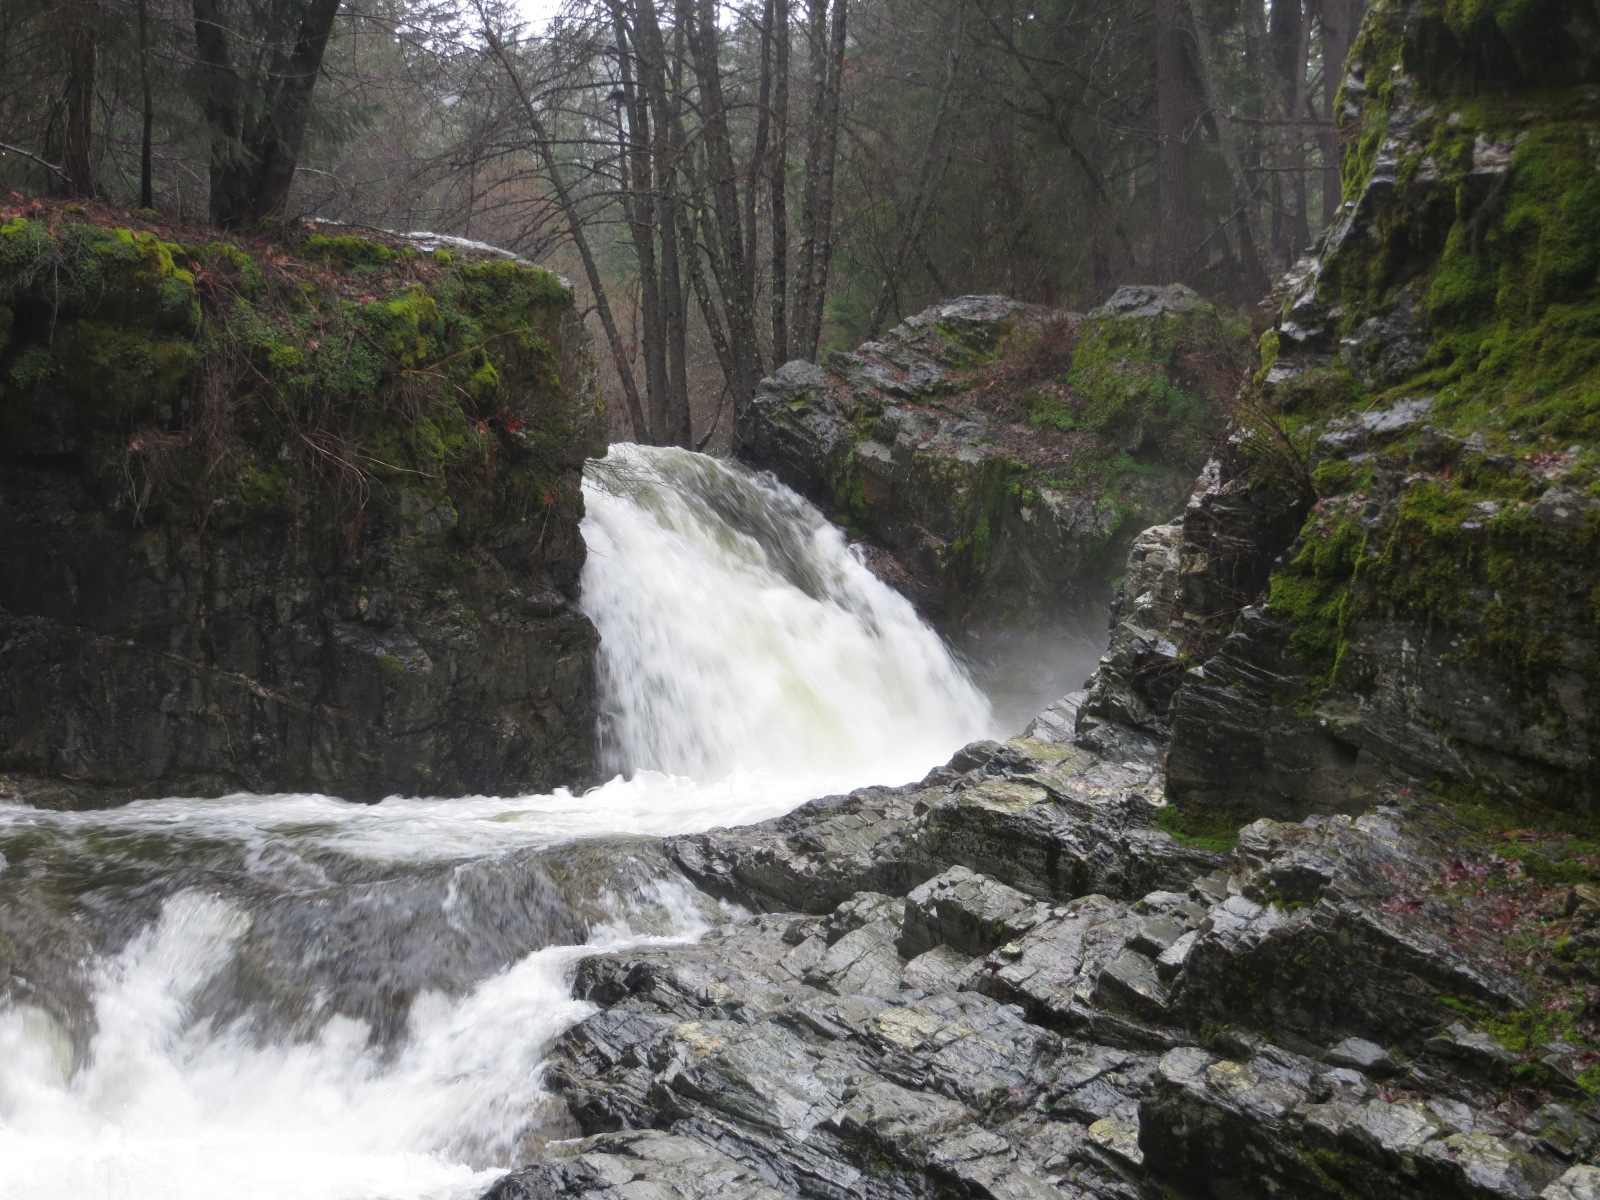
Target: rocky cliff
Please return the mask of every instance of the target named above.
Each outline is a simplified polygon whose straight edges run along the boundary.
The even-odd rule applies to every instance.
[[[734,453],[801,492],[878,551],[882,572],[948,632],[978,626],[1030,628],[1077,617],[1103,598],[1121,571],[1131,535],[1178,506],[1225,419],[1227,403],[1248,358],[1248,328],[1242,318],[1215,310],[1187,288],[1127,288],[1087,316],[1031,307],[1003,297],[965,297],[930,308],[852,353],[833,352],[822,366],[793,361],[762,383],[736,428]]]
[[[112,214],[40,209],[0,214],[0,682],[0,769],[72,783],[77,797],[313,789],[353,798],[542,788],[584,779],[592,765],[594,631],[574,603],[581,561],[581,464],[604,446],[587,351],[566,284],[543,269],[488,253],[292,228],[272,243],[206,241],[204,231],[147,227]]]
[[[1169,791],[1181,809],[1235,817],[1354,810],[1386,783],[1585,816],[1600,798],[1597,613],[1600,596],[1600,85],[1600,17],[1588,0],[1534,4],[1378,4],[1354,50],[1343,94],[1346,202],[1341,217],[1288,283],[1276,325],[1263,339],[1257,387],[1227,451],[1212,464],[1179,521],[1144,535],[1111,654],[1082,713],[1090,744],[1169,745]]]

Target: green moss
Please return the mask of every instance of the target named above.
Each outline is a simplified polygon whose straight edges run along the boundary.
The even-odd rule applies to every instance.
[[[1033,429],[1048,428],[1063,432],[1072,432],[1080,428],[1078,421],[1078,413],[1065,397],[1053,390],[1046,391],[1037,390],[1025,399],[1028,413],[1027,423]]]
[[[1200,811],[1193,811],[1169,804],[1156,811],[1155,824],[1180,842],[1217,853],[1230,853],[1237,843],[1239,831],[1255,819],[1256,815],[1243,809],[1223,809]]]
[[[300,255],[310,261],[343,268],[373,268],[385,266],[402,256],[402,252],[384,244],[357,236],[311,234],[299,248]]]
[[[1084,402],[1075,419],[1075,427],[1100,434],[1142,430],[1150,437],[1162,442],[1180,430],[1186,432],[1210,423],[1215,415],[1203,395],[1177,381],[1177,355],[1196,322],[1185,317],[1146,321],[1111,318],[1087,321],[1080,331],[1067,380]]]
[[[1304,418],[1325,417],[1341,414],[1359,406],[1364,398],[1364,391],[1347,366],[1338,366],[1313,368],[1277,385],[1273,394],[1279,411],[1287,416]]]
[[[938,344],[935,355],[942,364],[953,369],[962,370],[989,365],[999,358],[1016,331],[1015,323],[1011,321],[1001,321],[969,328],[956,326],[941,322],[934,327]]]
[[[0,229],[0,285],[10,289],[0,374],[0,437],[9,445],[78,453],[111,491],[134,487],[141,511],[158,501],[203,521],[217,504],[228,503],[233,519],[280,519],[287,507],[324,528],[373,529],[380,538],[404,493],[417,492],[425,512],[454,514],[425,535],[408,532],[386,543],[394,554],[448,564],[451,538],[471,540],[557,506],[579,503],[570,481],[585,457],[601,448],[597,402],[584,381],[562,378],[572,294],[551,273],[519,263],[434,263],[425,284],[413,279],[402,255],[383,255],[338,238],[311,248],[331,262],[360,259],[361,289],[377,297],[353,304],[339,276],[288,274],[223,241],[184,248],[126,230],[10,222]]]
[[[186,253],[198,270],[208,272],[213,280],[220,281],[247,301],[259,301],[267,295],[266,279],[260,268],[251,256],[232,243],[215,240],[201,245],[188,247]]]
[[[20,291],[28,287],[51,259],[54,251],[54,240],[45,224],[23,217],[17,217],[0,224],[0,300],[10,304]]]

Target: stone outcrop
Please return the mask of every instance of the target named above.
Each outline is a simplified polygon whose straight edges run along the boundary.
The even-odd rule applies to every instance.
[[[292,230],[287,246],[180,241],[194,231],[135,231],[45,211],[0,222],[0,600],[0,768],[72,783],[77,798],[301,789],[357,797],[537,789],[584,780],[592,767],[594,630],[576,607],[583,458],[604,448],[586,346],[567,285],[538,267],[492,256]]]
[[[1244,366],[1249,332],[1241,319],[1217,312],[1186,288],[1123,288],[1107,304],[1085,316],[1042,309],[1001,297],[966,297],[934,306],[852,353],[834,352],[820,365],[792,361],[762,383],[736,429],[734,451],[744,462],[773,472],[878,549],[882,572],[932,618],[951,630],[992,623],[1027,626],[1075,617],[1102,600],[1109,580],[1118,576],[1131,534],[1179,505],[1222,422],[1235,379],[1227,365]]]
[[[628,950],[582,962],[574,987],[598,1009],[554,1046],[546,1075],[582,1135],[548,1146],[541,1161],[509,1174],[488,1194],[494,1200],[633,1197],[1036,1198],[1274,1197],[1569,1200],[1600,1184],[1600,1105],[1593,1099],[1594,1060],[1538,1014],[1567,1011],[1597,969],[1586,960],[1524,949],[1535,942],[1593,940],[1600,908],[1533,881],[1461,826],[1449,808],[1409,802],[1294,824],[1257,820],[1225,857],[1160,830],[1161,778],[1147,763],[1114,763],[1064,741],[1032,736],[971,746],[919,785],[826,798],[765,824],[668,840],[667,851],[703,889],[756,911],[730,918],[696,945]]]
[[[1235,817],[1357,810],[1380,782],[1590,814],[1598,799],[1600,643],[1592,613],[1600,577],[1600,431],[1592,402],[1600,372],[1591,350],[1600,303],[1600,169],[1593,147],[1600,125],[1600,59],[1593,6],[1560,1],[1530,10],[1496,3],[1468,10],[1396,3],[1376,5],[1354,50],[1344,94],[1346,204],[1340,218],[1286,283],[1277,324],[1264,338],[1255,398],[1179,520],[1140,539],[1165,572],[1153,591],[1132,571],[1112,649],[1082,708],[1081,731],[1091,745],[1143,742],[1159,753],[1170,737],[1168,790],[1181,809]]]

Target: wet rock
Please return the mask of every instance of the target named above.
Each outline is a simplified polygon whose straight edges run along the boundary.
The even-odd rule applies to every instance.
[[[1216,855],[1176,841],[1150,824],[1160,784],[1150,768],[1136,764],[1113,764],[1072,746],[1039,747],[1035,743],[1029,751],[1040,755],[1003,774],[954,781],[946,791],[928,793],[925,812],[904,826],[878,853],[905,861],[908,873],[920,864],[960,863],[1038,898],[1060,900],[1097,892],[1133,898],[1153,889],[1184,887],[1193,876],[1220,861]]]
[[[905,890],[932,874],[928,869],[874,856],[879,842],[902,829],[938,790],[868,788],[846,795],[816,800],[782,817],[756,825],[668,839],[665,847],[689,878],[714,895],[754,908],[826,913],[858,891]]]
[[[1377,810],[1357,818],[1337,816],[1289,826],[1261,820],[1241,833],[1239,892],[1214,905],[1173,989],[1173,1008],[1193,1019],[1243,1022],[1308,1049],[1340,1034],[1420,1051],[1440,1028],[1444,997],[1464,997],[1509,1010],[1525,1003],[1523,987],[1511,965],[1497,956],[1499,940],[1469,904],[1442,897],[1417,905],[1402,902],[1409,889],[1424,890],[1459,856],[1459,834],[1444,815]]]
[[[1600,1200],[1600,1168],[1589,1166],[1578,1166],[1570,1169],[1541,1193],[1541,1200]]]
[[[504,1177],[485,1195],[484,1200],[556,1200],[563,1197],[615,1200],[789,1200],[795,1193],[774,1186],[760,1170],[746,1166],[698,1140],[661,1131],[645,1130],[603,1135],[553,1147],[554,1162],[523,1168]]]
[[[1000,296],[968,296],[934,305],[851,353],[831,352],[822,366],[790,362],[760,384],[736,426],[733,450],[742,461],[775,474],[833,516],[843,517],[881,552],[868,556],[923,612],[949,630],[1050,625],[1071,628],[1120,572],[1128,527],[1122,514],[1132,506],[1135,525],[1164,518],[1183,503],[1185,474],[1200,465],[1205,441],[1147,404],[1117,401],[1118,416],[1097,433],[1109,463],[1121,452],[1180,466],[1178,472],[1137,474],[1121,486],[1115,504],[1096,486],[1064,492],[1054,470],[1084,436],[1033,418],[1038,396],[1006,370],[1030,354],[1060,357],[1044,378],[1068,377],[1079,344],[1094,343],[1086,358],[1094,372],[1125,370],[1137,382],[1156,372],[1197,393],[1197,410],[1210,411],[1226,397],[1194,382],[1180,355],[1168,354],[1168,342],[1189,342],[1243,358],[1245,327],[1220,320],[1212,307],[1186,287],[1125,288],[1088,317],[1042,309]],[[1121,357],[1106,367],[1093,352],[1105,334]]]
[[[1347,1037],[1329,1049],[1325,1057],[1330,1062],[1358,1070],[1366,1074],[1381,1077],[1395,1072],[1399,1068],[1388,1050],[1370,1041],[1356,1037]]]
[[[902,961],[895,949],[900,930],[896,924],[885,921],[874,921],[851,930],[829,945],[818,961],[804,973],[805,982],[836,994],[895,995],[901,988]]]
[[[1086,736],[1105,725],[1128,726],[1149,734],[1153,744],[1168,737],[1167,715],[1182,672],[1179,648],[1173,639],[1179,635],[1181,590],[1180,567],[1181,522],[1174,522],[1145,529],[1135,539],[1128,556],[1126,574],[1114,604],[1112,638],[1078,710],[1076,730],[1087,739],[1083,744],[1115,758],[1109,745]]]
[[[1099,317],[1113,316],[1139,318],[1148,318],[1194,312],[1206,306],[1206,301],[1192,289],[1181,284],[1163,286],[1127,285],[1119,287],[1105,303],[1090,314]]]
[[[1093,999],[1101,1007],[1124,1009],[1138,1016],[1159,1022],[1168,1017],[1168,1000],[1167,989],[1151,959],[1136,950],[1128,949],[1099,972]]]
[[[957,865],[916,888],[906,896],[904,922],[898,945],[900,953],[910,959],[937,945],[947,945],[970,956],[985,954],[997,944],[1015,939],[1040,920],[1033,897]]]

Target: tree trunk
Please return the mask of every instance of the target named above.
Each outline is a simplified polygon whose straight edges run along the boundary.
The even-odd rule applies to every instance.
[[[619,0],[609,0],[617,42],[617,67],[621,81],[618,128],[621,141],[619,160],[622,204],[639,273],[645,377],[645,402],[652,438],[657,444],[681,444],[672,425],[668,392],[664,312],[656,258],[656,210],[648,102],[635,84],[633,55],[627,15]]]
[[[809,359],[815,355],[819,341],[832,249],[832,217],[833,187],[840,112],[840,98],[846,37],[847,0],[833,0],[831,28],[827,0],[809,0],[808,36],[812,66],[813,101],[805,186],[802,203],[801,242],[794,310],[792,352]]]
[[[1345,74],[1346,64],[1364,9],[1363,0],[1321,0],[1319,25],[1323,63],[1323,113],[1326,123],[1321,131],[1322,175],[1322,208],[1324,224],[1331,223],[1337,215],[1341,204],[1341,145],[1337,124],[1337,96]]]
[[[769,187],[771,216],[771,312],[773,365],[780,366],[788,360],[790,351],[787,319],[788,253],[787,183],[789,124],[788,102],[789,98],[790,0],[775,0],[773,14],[773,150],[771,156]]]
[[[140,206],[145,209],[153,209],[153,133],[154,111],[149,72],[148,0],[138,0],[137,24],[138,32],[139,76],[141,99]]]
[[[753,394],[761,374],[754,322],[754,301],[744,263],[744,243],[738,192],[738,178],[733,157],[728,112],[722,85],[715,0],[695,0],[695,14],[689,31],[689,46],[694,59],[700,101],[701,131],[712,220],[706,239],[710,263],[721,295],[733,371],[729,378],[736,413],[741,412]],[[687,13],[688,5],[683,4],[679,12]]]
[[[499,36],[484,19],[482,29],[485,42],[505,73],[527,121],[553,191],[584,269],[620,383],[636,439],[644,443],[650,440],[651,433],[623,341],[619,332],[604,284],[587,238],[582,219],[555,154],[550,137]]]
[[[312,95],[341,0],[299,0],[282,13],[283,41],[259,48],[247,67],[230,51],[237,34],[228,27],[223,0],[192,0],[202,90],[202,110],[211,134],[211,215],[213,223],[225,228],[251,227],[284,214],[310,114]]]
[[[957,0],[957,12],[946,62],[946,71],[932,127],[924,145],[909,209],[900,216],[898,237],[890,259],[885,265],[884,279],[868,322],[867,337],[875,338],[887,318],[892,300],[898,305],[897,288],[929,214],[936,179],[942,179],[949,160],[945,131],[962,59],[967,11],[965,0]]]
[[[68,23],[66,30],[68,65],[68,75],[65,93],[66,121],[63,160],[63,171],[70,181],[69,190],[72,195],[86,198],[95,196],[98,191],[93,151],[93,115],[99,52],[100,8],[96,0],[73,0],[65,14]]]
[[[1304,118],[1304,85],[1308,40],[1303,0],[1273,0],[1268,35],[1271,70],[1264,82],[1264,93],[1272,99],[1267,112],[1271,142],[1275,147],[1272,246],[1276,268],[1287,269],[1310,239],[1306,208],[1303,140],[1298,122]]]
[[[674,73],[668,78],[669,60],[653,0],[636,0],[635,47],[638,57],[640,87],[648,100],[653,133],[651,154],[658,192],[656,231],[659,238],[662,321],[666,352],[666,404],[672,443],[687,446],[692,435],[687,379],[687,300],[683,277],[683,249],[692,256],[695,252],[693,240],[682,241],[683,210],[677,175],[683,156],[681,109],[681,46],[676,46],[671,61]],[[681,39],[681,29],[674,36]]]
[[[1236,207],[1232,220],[1237,231],[1238,255],[1242,276],[1241,285],[1248,293],[1265,290],[1266,274],[1259,257],[1260,240],[1256,198],[1244,162],[1236,131],[1225,103],[1209,31],[1205,23],[1203,0],[1189,0],[1197,62],[1206,103],[1215,129],[1218,142],[1233,187]],[[1246,22],[1248,37],[1249,19],[1247,15]],[[1246,11],[1255,6],[1246,4]]]
[[[1152,262],[1161,279],[1180,278],[1193,242],[1193,198],[1190,175],[1188,141],[1194,126],[1194,106],[1187,82],[1187,36],[1179,15],[1177,0],[1156,0],[1157,190],[1158,224]]]
[[[757,273],[759,232],[758,205],[770,143],[772,102],[774,0],[764,0],[759,33],[760,48],[758,74],[757,125],[754,147],[747,161],[743,192],[745,248],[744,258],[748,291],[753,301],[757,295]]]

